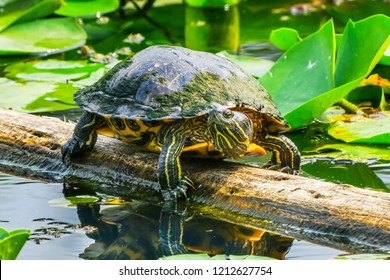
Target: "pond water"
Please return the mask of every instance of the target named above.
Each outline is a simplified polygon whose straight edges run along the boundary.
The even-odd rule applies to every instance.
[[[129,256],[141,259],[151,259],[160,257],[157,247],[159,246],[158,229],[161,208],[137,201],[130,201],[123,205],[108,205],[115,199],[104,197],[106,206],[98,202],[81,203],[77,206],[64,198],[63,184],[41,182],[0,173],[0,226],[9,230],[21,228],[30,229],[31,235],[18,257],[20,259],[92,259],[100,255],[113,259],[118,258],[125,259]],[[200,215],[196,215],[184,223],[184,242],[190,252],[204,252],[218,254],[224,253],[229,242],[232,254],[248,254],[252,249],[254,254],[263,255],[277,258],[310,260],[315,259],[332,259],[347,252],[325,247],[302,241],[294,240],[288,237],[242,228],[226,222],[205,218]],[[243,250],[243,243],[233,242],[230,235],[234,235],[242,241],[246,238],[254,241],[254,246]],[[142,248],[136,248],[131,252],[122,246],[131,246],[133,243],[142,244]]]

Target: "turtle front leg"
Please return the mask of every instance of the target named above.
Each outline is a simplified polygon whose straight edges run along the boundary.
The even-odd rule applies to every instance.
[[[103,118],[97,115],[88,112],[84,112],[75,127],[73,135],[71,139],[62,147],[61,151],[62,155],[62,159],[65,164],[68,164],[70,160],[70,156],[91,148],[95,145],[97,138],[96,129],[102,126],[105,122]]]
[[[256,143],[264,148],[273,152],[271,160],[265,167],[271,169],[276,169],[287,173],[297,175],[300,169],[300,154],[298,149],[294,143],[290,139],[283,135],[274,135],[267,134],[256,137]]]
[[[187,189],[194,186],[193,182],[187,177],[182,175],[180,159],[181,154],[185,143],[185,139],[184,135],[176,135],[173,133],[169,133],[165,137],[163,146],[159,157],[157,169],[158,174],[158,178],[162,193],[165,201],[174,200],[181,197],[185,197]]]

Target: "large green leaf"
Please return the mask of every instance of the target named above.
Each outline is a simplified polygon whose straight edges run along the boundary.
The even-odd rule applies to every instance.
[[[390,41],[390,18],[383,15],[377,15],[355,23],[349,22],[344,32],[339,46],[336,66],[334,62],[335,44],[335,36],[332,21],[328,21],[320,30],[296,44],[281,57],[267,74],[261,78],[261,82],[268,89],[276,104],[289,123],[295,128],[304,126],[311,122],[314,118],[322,114],[331,105],[347,95],[353,89],[367,76],[382,56]],[[373,36],[368,34],[377,33]]]
[[[1,7],[0,3],[0,31],[5,29],[12,24],[18,22],[18,23],[23,22],[31,21],[35,19],[44,17],[51,14],[60,7],[62,0],[15,0],[7,3],[5,6]]]
[[[356,80],[361,81],[369,74],[381,58],[390,43],[390,18],[383,15],[375,15],[355,23],[349,20],[344,31],[343,36],[338,49],[336,64],[335,79],[335,86],[340,86],[346,83]]]
[[[14,230],[9,232],[2,228],[0,228],[0,260],[12,260],[16,259],[17,256],[30,235],[30,231],[28,230],[21,229],[17,230]]]
[[[334,29],[332,21],[328,21],[320,30],[314,33],[298,43],[284,54],[274,65],[268,73],[261,78],[261,82],[270,93],[279,109],[292,125],[296,127],[304,123],[298,119],[292,118],[288,118],[287,115],[319,95],[333,88],[333,62],[335,58],[335,46]],[[307,112],[300,110],[303,114],[310,114],[310,121],[313,115],[318,112]]]
[[[104,13],[111,12],[115,10],[119,7],[119,0],[64,0],[61,8],[56,11],[56,14],[65,16],[74,17],[87,16],[91,16],[95,17],[97,13]]]
[[[68,18],[54,18],[52,19],[46,19],[14,25],[0,33],[0,55],[33,54],[51,54],[68,50],[78,47],[86,43],[86,34],[79,24],[74,19]]]

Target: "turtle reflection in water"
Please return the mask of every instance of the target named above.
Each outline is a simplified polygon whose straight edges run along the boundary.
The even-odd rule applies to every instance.
[[[268,166],[292,174],[298,173],[300,166],[300,156],[298,150],[292,141],[280,133],[289,129],[267,92],[258,82],[233,63],[226,59],[213,54],[195,51],[180,47],[164,46],[152,46],[120,62],[103,77],[93,85],[79,90],[74,97],[77,104],[85,110],[74,130],[73,137],[62,147],[63,161],[69,164],[70,156],[93,147],[97,139],[97,132],[104,127],[110,128],[116,137],[126,142],[138,145],[148,151],[160,153],[157,169],[158,180],[165,201],[171,201],[186,195],[186,190],[194,185],[190,178],[182,174],[180,156],[235,159],[247,153],[258,152],[264,154],[266,149],[272,151],[273,155]]]
[[[160,229],[163,217],[159,217],[160,207],[131,201],[131,204],[104,209],[99,214],[99,221],[94,223],[98,229],[97,234],[92,235],[95,240],[80,256],[86,259],[157,259],[164,255],[161,249]],[[204,253],[211,256],[224,254],[227,258],[231,255],[244,255],[265,256],[277,259],[284,259],[292,244],[294,239],[259,230],[200,216],[195,214],[188,220],[181,220],[181,225],[172,225],[183,229],[183,252],[192,253]],[[86,218],[86,213],[93,210],[89,207],[85,207],[77,213],[85,215],[79,219],[91,222],[91,217]]]

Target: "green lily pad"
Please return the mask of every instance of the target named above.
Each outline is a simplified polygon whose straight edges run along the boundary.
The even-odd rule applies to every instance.
[[[40,20],[14,25],[0,33],[0,55],[40,54],[51,54],[65,51],[76,48],[84,44],[87,37],[85,32],[75,20],[70,18],[54,18],[52,19],[48,19]]]
[[[23,229],[15,230],[9,232],[2,228],[0,228],[0,260],[12,260],[16,259],[17,256],[27,240],[30,234],[30,231],[28,230]]]
[[[308,149],[303,151],[302,152],[304,158],[329,158],[336,159],[349,160],[357,162],[368,162],[372,160],[377,160],[390,161],[390,146],[386,147],[381,146],[377,145],[363,145],[353,144],[337,143],[335,144],[325,144],[312,149]]]
[[[0,31],[5,29],[12,24],[17,23],[31,21],[38,18],[42,18],[53,13],[57,9],[60,7],[62,0],[15,0],[13,1],[9,1],[5,6],[1,7],[0,12]]]
[[[80,204],[86,204],[95,203],[99,201],[99,198],[94,196],[84,195],[79,195],[81,196],[76,196],[62,197],[57,199],[53,199],[49,201],[49,204],[54,207],[67,207],[76,206]]]
[[[230,54],[225,51],[223,51],[216,54],[220,56],[226,58],[240,66],[242,68],[249,74],[256,77],[260,77],[267,73],[274,63],[273,61],[260,58],[251,56],[235,55]]]
[[[23,107],[23,111],[33,113],[50,112],[67,110],[79,107],[75,103],[73,99],[73,95],[79,88],[71,84],[63,83],[55,83],[56,87],[51,91],[43,94],[33,101],[29,103]]]
[[[367,164],[363,163],[345,164],[334,164],[327,160],[318,160],[313,163],[302,165],[302,169],[305,173],[315,177],[323,179],[327,181],[332,182],[350,184],[356,186],[356,187],[374,189],[380,191],[390,192],[384,183]]]
[[[5,69],[6,77],[11,79],[25,81],[51,81],[66,82],[72,80],[78,80],[88,78],[91,74],[104,66],[103,64],[93,63],[89,63],[86,61],[67,61],[51,59],[49,60],[23,62],[12,64]]]
[[[346,122],[338,121],[329,127],[328,134],[336,139],[341,140],[348,143],[360,143],[379,144],[383,144],[390,145],[390,113],[384,111],[375,118],[366,118],[362,117],[353,122]]]
[[[71,84],[47,82],[32,82],[20,83],[4,78],[0,78],[0,96],[2,97],[0,100],[0,107],[11,109],[18,111],[35,112],[45,112],[65,110],[77,107],[73,100],[73,94],[78,88]]]
[[[34,82],[20,83],[10,80],[6,78],[0,78],[0,97],[1,95],[0,103],[0,107],[5,108],[13,109],[19,111],[23,111],[24,107],[38,98],[44,93],[53,91],[56,87],[55,84],[49,83]]]
[[[119,0],[64,0],[62,5],[60,9],[58,9],[55,13],[59,15],[71,17],[93,16],[94,17],[99,13],[106,13],[111,12],[115,10],[119,7]]]

